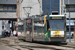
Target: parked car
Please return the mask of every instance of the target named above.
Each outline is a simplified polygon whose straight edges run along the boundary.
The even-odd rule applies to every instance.
[[[72,39],[74,36],[74,32],[70,32],[72,33],[70,35]],[[69,33],[68,31],[66,36],[67,36],[68,39],[69,37]]]

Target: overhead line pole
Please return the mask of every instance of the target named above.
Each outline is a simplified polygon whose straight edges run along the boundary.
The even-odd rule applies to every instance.
[[[71,37],[70,26],[70,11],[69,13],[69,42],[71,42]]]

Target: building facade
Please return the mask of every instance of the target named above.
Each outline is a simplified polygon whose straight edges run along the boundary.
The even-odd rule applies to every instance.
[[[21,4],[21,19],[24,19],[28,17],[28,15],[31,16],[36,15],[40,15],[40,10],[39,1],[37,0],[23,0]]]
[[[74,32],[74,27],[75,15],[75,0],[67,0],[62,0],[62,4],[63,6],[63,1],[64,1],[64,3],[66,11],[66,15],[67,19],[66,24],[67,32],[69,32],[69,13],[70,15],[70,28],[71,32]]]
[[[42,0],[42,5],[43,15],[48,15],[46,14],[50,15],[56,13],[57,14],[61,14],[61,0]]]
[[[16,0],[0,0],[0,17],[1,19],[4,18],[2,19],[9,18],[7,19],[12,18],[17,18],[16,13]],[[5,18],[5,16],[6,16],[6,17]]]
[[[13,26],[13,21],[16,21],[17,20],[16,11],[16,5],[17,7],[16,2],[17,4],[16,0],[0,0],[0,20],[3,20],[4,24],[3,27],[5,24],[5,28],[9,29],[10,25],[9,27],[9,22],[11,19],[12,23],[11,21],[12,28]]]
[[[46,0],[17,0],[17,7],[19,7],[19,8],[17,8],[18,11],[17,12],[19,13],[17,14],[19,18],[22,18],[23,19],[28,17],[28,14],[27,13],[29,12],[29,16],[33,16],[33,15],[41,15],[42,14],[42,15],[46,15],[48,14],[51,15],[53,13],[61,14],[61,0],[47,0],[47,1]],[[31,7],[31,9],[25,7]],[[18,1],[19,1],[19,4]],[[21,7],[21,8],[20,8]]]
[[[64,0],[64,3],[66,11],[66,17],[69,18],[69,13],[70,11],[70,16],[71,14],[70,18],[73,19],[75,18],[75,0]],[[63,4],[63,0],[62,0],[62,4]]]

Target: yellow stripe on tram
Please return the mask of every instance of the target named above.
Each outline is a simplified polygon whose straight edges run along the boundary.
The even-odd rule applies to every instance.
[[[44,26],[46,23],[46,19],[47,15],[45,15],[44,18]]]
[[[60,33],[60,31],[55,31],[55,35],[59,35]]]

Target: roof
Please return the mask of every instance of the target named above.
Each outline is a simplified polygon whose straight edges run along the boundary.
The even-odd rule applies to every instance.
[[[17,0],[0,0],[0,4],[17,4]]]

